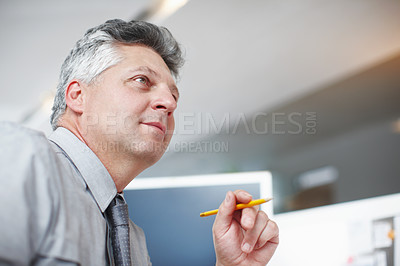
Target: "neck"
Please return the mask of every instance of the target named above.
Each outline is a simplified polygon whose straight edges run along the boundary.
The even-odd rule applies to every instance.
[[[65,128],[72,132],[75,136],[89,147],[96,155],[105,167],[114,181],[116,188],[118,192],[122,192],[125,187],[138,175],[149,166],[143,165],[143,160],[140,160],[140,158],[136,158],[132,155],[130,156],[123,152],[121,152],[117,149],[112,149],[109,147],[105,147],[100,143],[94,139],[92,139],[90,135],[86,135],[81,132],[84,132],[79,127],[72,123],[66,122],[68,121],[64,121],[59,125]]]
[[[118,192],[122,192],[125,187],[138,175],[148,167],[145,167],[134,158],[129,158],[124,154],[117,151],[116,152],[108,151],[102,148],[95,145],[91,145],[89,143],[88,147],[93,151],[103,164],[111,176],[114,182]]]

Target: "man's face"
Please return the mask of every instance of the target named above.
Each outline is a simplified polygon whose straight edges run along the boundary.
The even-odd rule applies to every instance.
[[[173,113],[176,108],[179,95],[175,82],[167,66],[161,57],[153,49],[139,45],[120,45],[117,50],[123,58],[121,62],[105,71],[91,84],[87,86],[85,102],[85,108],[82,118],[85,136],[91,149],[95,151],[99,150],[117,152],[118,156],[130,156],[144,160],[151,165],[161,157],[170,141],[175,126]]]

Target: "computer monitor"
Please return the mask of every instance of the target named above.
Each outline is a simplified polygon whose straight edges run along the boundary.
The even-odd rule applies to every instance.
[[[272,181],[270,172],[248,172],[244,173],[223,174],[195,176],[152,178],[138,178],[131,182],[124,191],[124,195],[129,207],[130,218],[145,231],[149,255],[154,266],[188,266],[200,266],[215,265],[215,256],[212,237],[212,227],[215,216],[205,217],[199,217],[200,212],[218,208],[220,204],[224,199],[227,191],[233,191],[241,188],[252,194],[254,199],[272,197]],[[273,216],[272,203],[261,204],[261,209],[267,212],[269,216]]]

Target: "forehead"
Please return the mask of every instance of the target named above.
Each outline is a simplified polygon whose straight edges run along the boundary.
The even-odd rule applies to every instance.
[[[116,46],[118,52],[122,57],[121,64],[129,65],[135,67],[148,67],[152,69],[159,74],[167,74],[172,76],[170,71],[168,67],[160,55],[156,51],[149,47],[144,45],[138,44],[127,45],[125,44],[120,44]]]

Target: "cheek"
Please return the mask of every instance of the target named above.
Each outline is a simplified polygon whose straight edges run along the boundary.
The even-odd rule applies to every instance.
[[[124,113],[126,114],[119,115],[120,119],[120,124],[124,127],[122,128],[130,129],[134,128],[139,122],[138,123],[138,118],[128,113]]]
[[[89,107],[89,111],[94,112],[99,114],[103,114],[112,112],[115,105],[115,102],[114,97],[101,87],[93,87],[95,88],[91,88],[91,90],[89,94],[86,99]]]
[[[168,123],[167,127],[167,131],[166,135],[164,139],[164,143],[167,145],[169,144],[173,136],[175,125],[175,121],[173,116],[171,116],[170,118],[169,116],[167,123]]]
[[[171,115],[168,119],[168,133],[172,135],[175,127],[175,120],[173,115]]]

